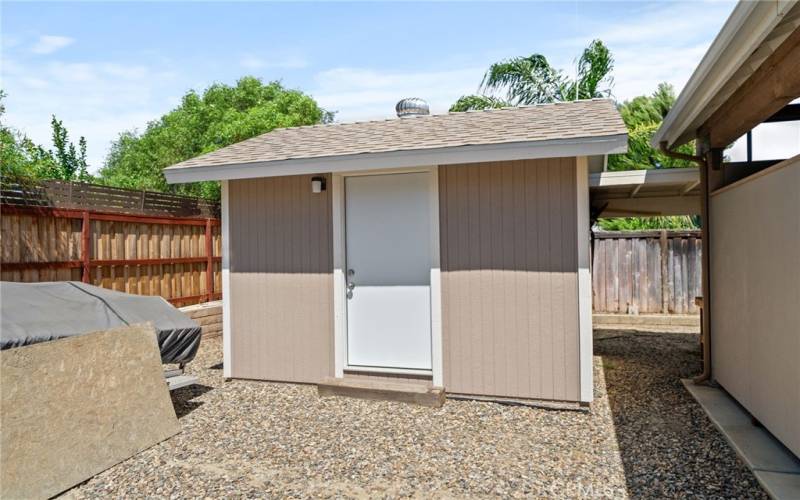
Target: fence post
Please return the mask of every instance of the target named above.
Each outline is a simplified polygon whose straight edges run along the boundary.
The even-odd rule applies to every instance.
[[[669,304],[668,261],[668,246],[667,231],[663,229],[660,232],[660,247],[661,269],[661,282],[662,304],[662,314],[669,314]]]
[[[90,221],[89,212],[84,210],[82,214],[81,254],[83,266],[82,281],[85,283],[90,283]]]
[[[213,249],[212,226],[212,220],[208,217],[206,220],[205,235],[205,243],[207,262],[206,280],[207,294],[207,301],[213,301]]]

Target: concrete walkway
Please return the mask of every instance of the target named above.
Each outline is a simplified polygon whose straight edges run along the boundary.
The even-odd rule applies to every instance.
[[[800,460],[787,449],[764,428],[753,425],[750,414],[722,389],[701,385],[696,385],[690,380],[684,379],[683,384],[706,412],[711,420],[726,438],[734,449],[752,471],[765,490],[775,499],[800,499]]]
[[[700,322],[699,315],[661,314],[644,314],[636,315],[601,313],[593,313],[593,327],[603,329],[630,328],[635,329],[638,327],[656,328],[665,327],[669,328],[680,327],[685,327],[696,329],[699,333]]]

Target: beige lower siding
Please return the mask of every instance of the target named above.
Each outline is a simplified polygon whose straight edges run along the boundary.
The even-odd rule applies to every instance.
[[[710,198],[710,232],[711,340],[713,377],[771,432],[796,454],[800,456],[800,155],[724,189]]]
[[[333,374],[331,203],[329,191],[318,194],[311,193],[311,176],[292,176],[233,181],[229,182],[230,242],[231,371],[231,377],[292,382],[315,383]]]
[[[578,348],[576,163],[574,158],[440,166],[440,188],[444,382],[447,392],[479,395],[571,401],[579,400],[579,353]]]

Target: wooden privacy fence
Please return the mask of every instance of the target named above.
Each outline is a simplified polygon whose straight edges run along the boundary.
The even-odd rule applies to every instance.
[[[657,231],[617,232],[594,232],[593,239],[592,275],[593,279],[593,308],[595,312],[614,313],[659,313],[692,314],[700,312],[693,299],[701,294],[702,269],[701,264],[701,233],[698,229]]]
[[[204,200],[159,193],[146,192],[67,182],[48,181],[33,185],[3,184],[1,194],[2,227],[0,273],[4,281],[29,282],[75,280],[129,293],[144,295],[159,295],[178,306],[219,299],[221,294],[221,242],[218,206]]]

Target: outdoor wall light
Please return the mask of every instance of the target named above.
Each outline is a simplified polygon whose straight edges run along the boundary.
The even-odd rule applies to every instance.
[[[326,183],[324,177],[312,177],[311,183],[312,193],[318,194],[326,190]]]

